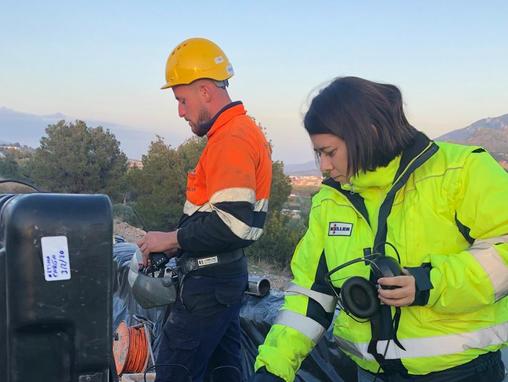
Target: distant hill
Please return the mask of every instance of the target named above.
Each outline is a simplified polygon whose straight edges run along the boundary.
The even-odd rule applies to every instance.
[[[21,112],[16,111],[5,107],[0,107],[0,144],[9,144],[18,143],[36,148],[39,147],[41,137],[45,135],[45,130],[49,124],[54,124],[61,120],[68,122],[74,122],[77,118],[58,113],[47,115],[39,115]],[[154,140],[156,134],[163,136],[168,144],[181,141],[180,137],[171,136],[144,129],[138,129],[109,122],[101,121],[85,120],[87,126],[92,127],[102,126],[105,129],[109,129],[115,136],[120,143],[121,148],[129,158],[136,159],[140,159],[142,155],[147,153],[150,142]]]
[[[508,113],[499,117],[487,118],[477,121],[466,127],[452,131],[437,138],[434,140],[481,146],[485,148],[506,168],[508,167]],[[300,176],[321,175],[314,160],[306,163],[294,164],[284,164],[284,171],[286,175],[298,175]]]
[[[284,163],[284,173],[287,175],[310,176],[321,176],[321,173],[317,166],[316,161],[311,161],[306,163],[296,164],[288,164]]]
[[[491,118],[487,118],[477,121],[466,127],[461,129],[455,130],[439,137],[435,140],[481,146],[487,149],[494,157],[500,161],[508,161],[508,113],[502,116]]]

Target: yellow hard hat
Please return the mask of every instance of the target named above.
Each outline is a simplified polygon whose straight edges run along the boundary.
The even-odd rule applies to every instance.
[[[224,81],[233,76],[234,72],[232,66],[223,51],[212,41],[202,38],[191,38],[182,42],[172,51],[167,60],[166,67],[166,84],[160,89],[166,89],[175,86],[189,84],[198,79],[208,78],[218,81]]]

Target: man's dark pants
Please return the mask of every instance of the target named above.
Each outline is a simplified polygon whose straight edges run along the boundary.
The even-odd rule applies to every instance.
[[[242,297],[247,285],[248,274],[228,278],[193,275],[190,273],[184,278],[178,300],[173,305],[167,321],[164,327],[158,355],[156,371],[157,375],[156,382],[238,382],[242,380],[241,365],[241,351],[239,314]]]

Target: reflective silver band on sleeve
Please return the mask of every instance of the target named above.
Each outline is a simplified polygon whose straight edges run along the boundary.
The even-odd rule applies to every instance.
[[[254,205],[254,211],[257,212],[267,212],[268,210],[269,200],[267,199],[259,199],[261,200],[257,200]]]
[[[241,201],[250,203],[250,204],[254,205],[256,201],[256,195],[254,190],[250,188],[242,188],[239,187],[235,188],[229,188],[223,189],[214,193],[210,198],[210,203],[214,204],[222,202],[237,202]]]
[[[264,229],[256,227],[252,227],[246,224],[231,214],[220,209],[212,205],[212,209],[216,212],[219,217],[226,225],[236,236],[244,240],[251,240],[256,241],[262,234]]]
[[[268,199],[261,199],[256,201],[255,190],[248,188],[228,188],[216,192],[211,196],[210,201],[200,205],[196,205],[187,200],[184,206],[184,214],[189,216],[197,212],[216,212],[218,216],[234,235],[244,240],[256,241],[262,234],[264,229],[257,227],[252,227],[237,218],[232,214],[225,211],[214,205],[223,202],[246,202],[251,203],[254,213],[268,212]]]
[[[298,331],[310,339],[316,344],[325,332],[327,330],[317,322],[310,318],[294,312],[287,310],[281,310],[278,315],[273,324],[278,324],[290,327]]]
[[[192,215],[199,210],[202,206],[198,205],[196,205],[187,200],[186,201],[183,208],[183,213],[186,215],[190,216]]]
[[[481,240],[476,240],[470,248],[469,251],[480,264],[488,275],[494,289],[496,301],[508,295],[508,266],[495,248],[495,244],[508,243],[508,235],[503,236]]]
[[[335,296],[333,296],[326,294],[314,291],[310,289],[302,287],[294,283],[290,283],[290,284],[286,291],[286,294],[297,294],[304,295],[319,303],[327,313],[331,313],[335,311],[336,304],[337,300]]]
[[[257,227],[252,227],[246,224],[231,214],[215,206],[215,204],[223,202],[247,202],[252,204],[254,212],[256,207],[262,209],[266,204],[266,208],[268,208],[268,202],[257,204],[255,190],[248,188],[228,188],[215,192],[210,199],[209,204],[212,210],[216,212],[220,219],[226,224],[233,234],[241,239],[255,241],[262,235],[264,229]]]

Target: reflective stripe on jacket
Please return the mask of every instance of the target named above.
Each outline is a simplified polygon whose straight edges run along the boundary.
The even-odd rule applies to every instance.
[[[421,375],[466,363],[486,352],[499,349],[508,341],[508,286],[508,175],[490,155],[480,148],[444,143],[433,143],[425,137],[427,143],[410,155],[396,158],[387,167],[353,177],[351,184],[342,186],[326,180],[312,202],[308,230],[296,248],[291,265],[295,283],[301,290],[287,294],[279,317],[259,350],[255,368],[264,366],[272,373],[291,382],[302,361],[317,342],[332,318],[324,302],[331,292],[323,278],[327,271],[354,258],[363,257],[364,249],[373,247],[382,229],[386,230],[386,241],[394,245],[400,254],[402,266],[410,268],[429,267],[431,287],[422,306],[402,307],[397,336],[405,351],[398,347],[393,340],[381,340],[376,343],[378,353],[386,353],[385,360],[399,360],[409,374]],[[359,323],[341,311],[334,323],[334,334],[340,347],[362,367],[375,373],[379,366],[367,349],[372,336],[370,322]],[[339,287],[351,276],[369,277],[369,267],[361,262],[345,268],[332,278],[335,287]],[[393,193],[391,208],[380,208],[395,186],[399,189]],[[349,229],[338,232],[333,229],[338,224]],[[386,256],[397,257],[387,245]]]

